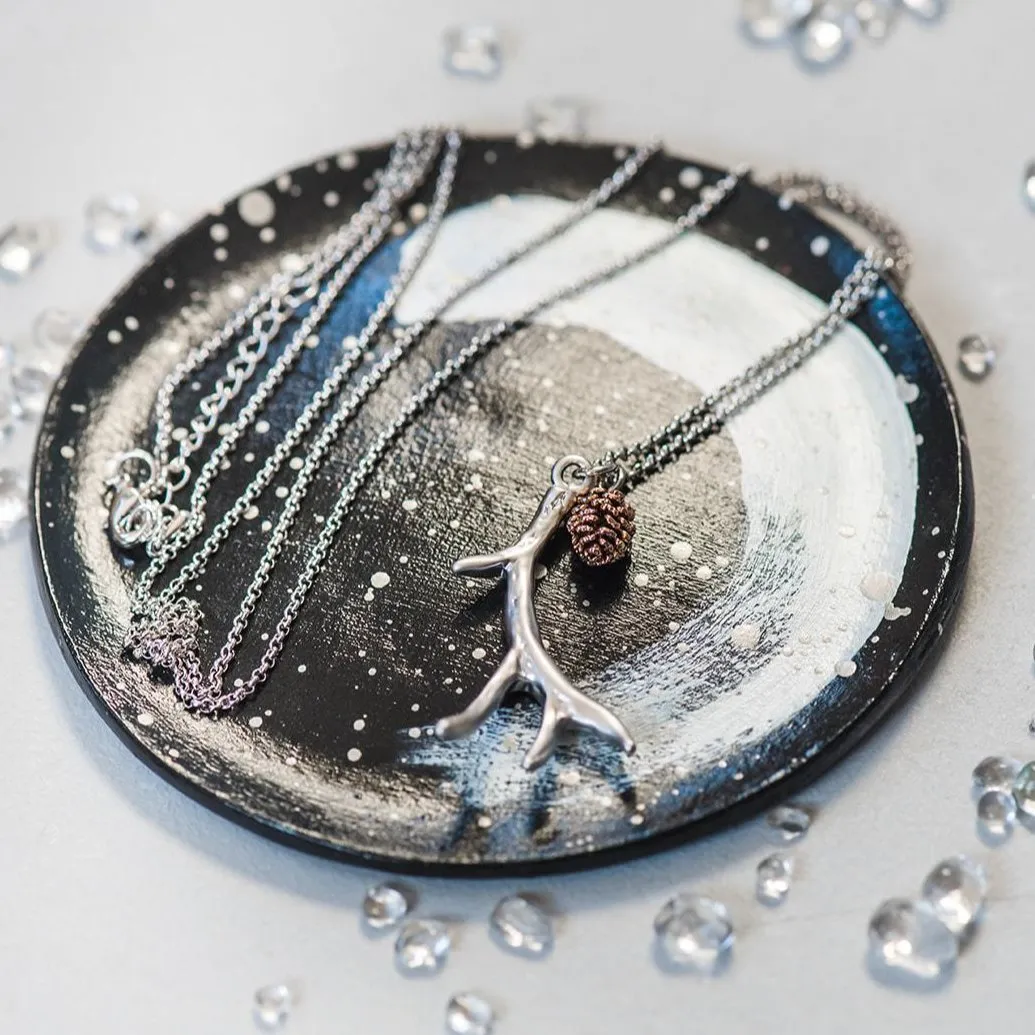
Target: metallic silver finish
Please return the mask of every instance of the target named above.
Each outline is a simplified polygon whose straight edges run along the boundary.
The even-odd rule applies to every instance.
[[[535,568],[539,556],[578,499],[602,482],[587,460],[577,455],[558,459],[552,470],[552,483],[527,529],[514,544],[494,554],[470,556],[453,563],[454,574],[505,578],[504,622],[510,647],[493,676],[469,706],[461,712],[438,722],[435,733],[445,741],[471,735],[498,708],[508,690],[520,685],[527,688],[544,704],[540,730],[523,763],[527,771],[540,767],[553,753],[559,731],[566,726],[589,730],[620,745],[628,755],[635,750],[634,740],[618,718],[572,686],[544,650],[534,610]]]

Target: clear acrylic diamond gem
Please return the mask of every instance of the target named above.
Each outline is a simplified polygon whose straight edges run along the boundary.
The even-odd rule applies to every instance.
[[[1035,817],[1035,763],[1027,763],[1019,772],[1014,782],[1012,791],[1018,810],[1028,817]]]
[[[528,106],[527,129],[538,138],[551,144],[562,140],[576,141],[585,138],[587,110],[585,103],[567,96],[533,100]]]
[[[34,342],[41,349],[69,350],[77,341],[83,327],[82,320],[65,310],[50,306],[39,314],[33,324],[32,333]]]
[[[0,232],[0,277],[12,281],[21,281],[42,261],[53,242],[52,234],[43,224],[15,223]]]
[[[953,969],[958,955],[958,940],[939,918],[930,904],[923,900],[916,902],[899,898],[886,900],[872,916],[869,925],[869,937],[871,950],[879,963],[893,971],[900,971],[923,982],[933,982]]]
[[[811,817],[808,811],[802,807],[791,805],[783,805],[770,810],[766,817],[767,823],[774,836],[779,840],[785,842],[792,842],[801,839],[808,832],[811,822]]]
[[[8,468],[0,468],[0,542],[10,538],[28,516],[28,490],[26,480],[13,470]]]
[[[957,855],[944,860],[935,866],[924,881],[922,895],[945,926],[958,937],[967,932],[982,917],[989,888],[984,868],[964,855]]]
[[[404,890],[397,885],[389,883],[383,883],[368,889],[365,894],[362,906],[363,917],[367,926],[377,931],[394,927],[404,919],[410,908],[409,900]]]
[[[289,1017],[294,1000],[293,994],[288,986],[283,984],[276,984],[262,987],[255,993],[253,1007],[253,1017],[258,1028],[263,1031],[274,1031],[283,1028]]]
[[[944,14],[947,7],[947,0],[901,0],[902,6],[907,10],[919,18],[931,21],[936,20]]]
[[[1011,834],[1016,823],[1017,809],[1013,795],[1007,791],[993,789],[984,792],[978,799],[976,808],[979,827],[986,837],[994,841],[1005,839]]]
[[[667,963],[677,967],[693,969],[705,973],[714,972],[729,954],[734,943],[735,935],[726,907],[720,902],[705,896],[681,893],[669,900],[655,918],[654,925],[659,949]]]
[[[958,347],[958,361],[960,371],[969,379],[975,381],[981,381],[990,374],[995,365],[996,359],[996,350],[993,344],[986,338],[980,335],[967,335],[960,340]]]
[[[824,0],[794,35],[794,44],[800,60],[808,66],[819,68],[829,66],[847,53],[858,26],[850,6],[841,0]]]
[[[452,997],[447,1005],[446,1016],[446,1029],[449,1035],[491,1035],[495,1021],[495,1015],[491,1005],[481,997],[472,993],[461,993]]]
[[[899,13],[898,0],[856,0],[853,13],[863,33],[872,40],[884,40],[891,30]]]
[[[137,197],[129,192],[96,197],[90,200],[85,208],[86,240],[89,246],[98,252],[110,252],[138,241],[151,217]]]
[[[1006,756],[988,756],[978,763],[972,772],[973,790],[978,794],[991,790],[1010,791],[1021,769],[1021,763],[1012,757]]]
[[[534,902],[522,895],[505,896],[496,906],[490,918],[490,930],[503,946],[519,954],[532,957],[539,957],[547,954],[555,944],[551,918]]]
[[[758,865],[756,872],[756,898],[765,905],[779,905],[785,900],[790,890],[793,873],[793,864],[791,859],[779,853],[775,853],[762,860]]]
[[[447,31],[444,38],[444,63],[447,71],[455,75],[475,78],[490,79],[498,76],[502,68],[502,49],[498,31],[493,25],[460,25]]]
[[[413,974],[431,974],[439,972],[447,961],[451,946],[451,940],[446,925],[436,920],[418,920],[406,924],[399,933],[395,945],[395,957],[397,965],[402,972]]]
[[[753,41],[761,43],[775,43],[787,39],[792,30],[807,18],[813,10],[815,0],[741,0],[741,23],[746,33]]]

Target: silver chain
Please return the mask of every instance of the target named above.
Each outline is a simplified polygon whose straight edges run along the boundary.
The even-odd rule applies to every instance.
[[[134,618],[126,645],[139,659],[172,672],[177,695],[192,709],[212,715],[230,710],[255,693],[274,669],[295,622],[356,499],[393,444],[460,375],[495,346],[546,309],[602,283],[663,250],[707,217],[730,196],[747,171],[739,168],[708,189],[661,239],[556,289],[512,317],[479,332],[415,391],[352,467],[329,515],[325,518],[259,662],[247,679],[238,679],[230,689],[224,686],[254,613],[288,541],[289,534],[316,477],[342,432],[380,385],[423,338],[429,327],[466,294],[578,223],[625,186],[657,148],[641,148],[559,223],[499,258],[457,288],[406,330],[344,397],[307,451],[224,643],[208,673],[203,672],[197,641],[204,617],[199,603],[184,594],[188,584],[197,579],[358,367],[420,265],[448,207],[459,139],[450,133],[432,205],[411,260],[403,264],[367,324],[249,485],[211,530],[202,545],[162,591],[153,597],[155,582],[202,531],[210,484],[254,416],[252,402],[265,403],[261,385],[204,465],[193,488],[187,522],[163,542],[134,592]],[[843,327],[875,293],[885,273],[904,283],[911,256],[895,226],[841,188],[832,189],[811,178],[785,177],[773,183],[780,189],[821,185],[825,204],[855,219],[880,239],[882,249],[868,249],[834,294],[823,316],[808,330],[782,343],[746,370],[644,440],[607,455],[600,463],[629,485],[638,484],[720,427],[724,421],[795,369]]]

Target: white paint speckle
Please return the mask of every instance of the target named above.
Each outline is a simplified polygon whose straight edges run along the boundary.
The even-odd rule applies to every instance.
[[[889,602],[885,607],[884,618],[888,621],[895,621],[901,618],[906,617],[911,614],[911,607],[898,607],[893,603]]]
[[[262,726],[263,720],[261,716],[252,716],[248,721],[248,725],[252,728],[256,729]]]
[[[835,666],[835,671],[838,676],[845,678],[850,677],[856,673],[857,669],[857,664],[851,659],[839,661]]]
[[[826,255],[829,250],[830,244],[829,239],[824,236],[816,236],[810,243],[810,250],[814,256],[819,257]]]
[[[60,450],[60,455],[64,458],[70,460],[75,457],[75,449],[70,445],[63,445]]]
[[[671,203],[675,197],[675,190],[670,186],[665,186],[659,190],[658,196],[660,201],[665,204]]]
[[[139,725],[146,727],[152,726],[154,722],[154,716],[146,712],[140,712],[137,717],[136,720]]]
[[[644,573],[640,573],[635,575],[633,580],[635,585],[638,587],[648,587],[650,579],[648,575]]]
[[[860,589],[864,596],[879,603],[889,603],[893,597],[898,584],[893,576],[883,570],[866,574],[860,584]]]
[[[414,512],[418,507],[418,501],[414,499],[407,499],[402,501],[402,508],[408,512]]]
[[[214,223],[210,228],[210,236],[212,240],[218,243],[225,242],[229,236],[229,229],[224,223]]]
[[[421,735],[421,731],[420,727],[412,727],[408,730],[408,734],[411,739],[419,739]]]
[[[258,189],[247,192],[238,200],[238,213],[243,221],[252,226],[264,226],[272,220],[276,211],[276,206],[271,196],[264,190]]]
[[[713,572],[711,567],[707,565],[701,565],[696,572],[696,577],[702,580],[708,580],[712,578]]]
[[[919,396],[919,387],[915,384],[908,381],[903,375],[897,375],[895,381],[896,391],[900,400],[907,404],[914,402]]]
[[[485,649],[481,647],[477,647],[472,650],[472,657],[478,660],[483,659],[486,655]]]
[[[366,724],[364,719],[361,718],[354,721],[353,725],[353,729],[358,732],[360,732],[364,729]]]
[[[687,166],[682,169],[678,175],[678,181],[681,187],[688,190],[694,190],[701,186],[703,179],[703,174],[700,169],[694,166]]]
[[[358,748],[350,748],[347,753],[347,759],[351,762],[358,762],[362,757],[362,751]]]
[[[755,246],[758,251],[764,252],[768,250],[770,246],[770,242],[768,238],[763,236],[758,238],[755,243]]]
[[[120,331],[113,329],[108,332],[107,339],[111,344],[119,344],[122,340],[122,335]]]
[[[846,539],[855,537],[856,533],[855,527],[851,525],[842,525],[839,529],[839,535]]]
[[[682,540],[677,540],[670,545],[669,552],[672,559],[678,563],[684,563],[689,560],[692,555],[692,547],[689,542]]]
[[[370,583],[373,588],[378,589],[385,588],[390,582],[390,577],[388,573],[381,571],[379,571],[372,574],[370,578]]]
[[[492,825],[492,819],[488,816],[483,815],[478,817],[477,822],[477,826],[482,829],[489,829]]]
[[[755,623],[743,623],[734,628],[730,637],[731,644],[739,650],[753,650],[758,646],[761,636],[761,628]]]

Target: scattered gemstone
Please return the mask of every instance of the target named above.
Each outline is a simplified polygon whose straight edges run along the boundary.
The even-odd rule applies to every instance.
[[[42,311],[34,322],[32,330],[33,340],[40,349],[69,350],[76,342],[83,328],[82,321],[72,314],[62,309],[51,307]]]
[[[15,223],[0,233],[0,276],[11,281],[20,281],[26,276],[42,261],[53,241],[52,235],[43,224]]]
[[[985,835],[991,839],[1002,840],[1011,834],[1016,822],[1017,806],[1012,794],[1002,790],[988,790],[981,795],[976,806],[978,823]]]
[[[655,918],[654,927],[660,949],[667,962],[675,966],[694,969],[706,973],[716,971],[728,956],[735,941],[735,934],[726,908],[722,903],[708,897],[690,894],[680,894],[669,900]]]
[[[364,921],[368,927],[377,930],[383,930],[397,926],[406,916],[411,905],[406,894],[399,886],[389,883],[384,883],[367,889],[363,900],[362,909]]]
[[[406,924],[399,933],[395,945],[395,958],[399,969],[406,973],[417,974],[434,974],[441,970],[447,961],[451,946],[451,940],[447,927],[443,923],[433,920],[418,920]]]
[[[536,903],[521,895],[506,896],[498,903],[490,917],[490,929],[503,946],[521,955],[532,957],[542,957],[552,949],[554,942],[552,920]]]
[[[1012,791],[1018,810],[1028,817],[1035,817],[1035,763],[1028,763],[1019,772],[1013,786]]]
[[[62,370],[67,354],[67,348],[54,346],[44,347],[38,344],[20,344],[15,350],[11,378],[20,409],[27,416],[39,416],[45,408],[53,385]]]
[[[157,252],[176,236],[183,227],[184,222],[180,215],[170,210],[162,209],[150,216],[139,226],[132,242],[146,255],[151,255]]]
[[[958,359],[959,369],[970,380],[979,381],[987,377],[994,367],[997,356],[995,347],[989,340],[980,335],[967,335],[961,339],[958,345]]]
[[[1026,167],[1024,175],[1024,196],[1027,203],[1032,209],[1035,209],[1035,160]]]
[[[138,197],[128,193],[120,193],[93,198],[87,204],[85,212],[86,228],[86,240],[89,246],[99,252],[111,252],[137,241],[150,217]]]
[[[768,905],[779,905],[785,900],[790,889],[793,872],[793,861],[777,852],[762,860],[757,867],[756,896],[761,903]]]
[[[782,805],[771,810],[766,816],[769,827],[781,841],[792,842],[801,839],[808,832],[811,822],[810,813],[802,807],[791,805]]]
[[[964,855],[957,855],[942,861],[929,873],[922,886],[922,897],[929,904],[943,924],[957,937],[961,937],[979,921],[984,911],[988,889],[988,881],[983,867]]]
[[[274,1031],[284,1027],[294,1004],[294,997],[289,987],[283,984],[276,984],[261,988],[254,994],[253,1015],[257,1027],[264,1031]]]
[[[814,6],[814,0],[741,0],[741,20],[745,31],[752,40],[762,43],[776,43],[784,40],[790,35],[791,31],[810,15]]]
[[[885,967],[902,972],[923,982],[933,982],[950,972],[955,965],[958,954],[958,940],[939,918],[934,909],[927,901],[914,902],[896,897],[885,901],[872,916],[869,925],[869,939],[872,952]]]
[[[913,14],[925,20],[936,20],[944,14],[947,6],[947,0],[901,0],[903,7]]]
[[[20,411],[12,379],[12,364],[4,345],[0,342],[0,440],[9,434],[13,428]]]
[[[446,1016],[446,1031],[452,1035],[491,1035],[495,1021],[495,1014],[490,1004],[478,995],[471,993],[462,993],[453,996],[447,1005]]]
[[[982,760],[973,770],[972,777],[974,791],[979,794],[991,790],[1010,791],[1021,769],[1021,763],[1013,758],[1005,756],[989,756]]]
[[[24,478],[10,468],[0,468],[0,541],[7,540],[28,517],[28,489]]]
[[[533,100],[527,107],[527,128],[537,138],[549,143],[554,143],[561,140],[577,141],[585,138],[587,109],[584,103],[574,98],[562,97]]]
[[[842,0],[824,0],[794,35],[794,44],[799,57],[807,66],[818,67],[829,66],[847,53],[857,26],[854,16]]]
[[[854,16],[863,32],[868,38],[876,40],[882,40],[887,37],[893,26],[899,11],[897,0],[856,0],[853,11]]]
[[[499,75],[502,68],[502,49],[499,34],[495,27],[490,25],[466,25],[449,29],[444,35],[444,62],[446,70],[454,75],[484,79],[492,79]]]

